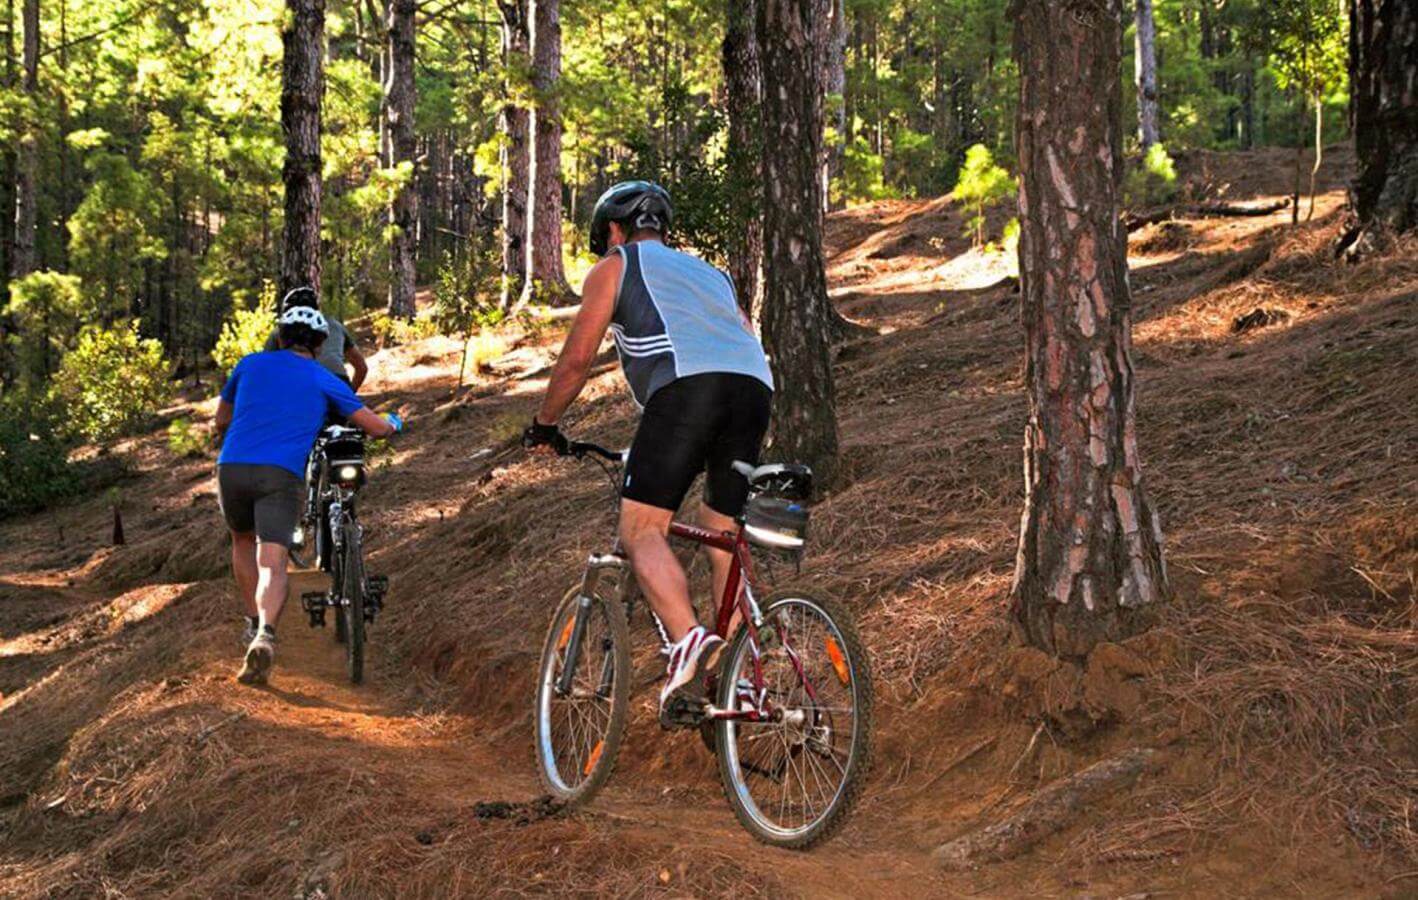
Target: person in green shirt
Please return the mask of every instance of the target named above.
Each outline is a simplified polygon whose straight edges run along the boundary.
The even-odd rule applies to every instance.
[[[368,375],[368,365],[353,336],[341,322],[329,316],[324,316],[329,328],[328,337],[322,346],[316,361],[345,382],[357,392]],[[283,299],[280,311],[283,316],[292,307],[304,307],[320,311],[320,303],[318,293],[308,286],[293,288]],[[279,349],[278,330],[273,330],[263,349],[267,351]],[[352,373],[346,369],[346,362],[351,367]]]

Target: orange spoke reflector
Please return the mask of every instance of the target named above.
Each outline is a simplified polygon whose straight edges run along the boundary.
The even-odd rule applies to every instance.
[[[597,764],[604,747],[604,740],[600,740],[596,744],[585,765],[583,771],[583,776],[589,776]]]
[[[844,686],[850,685],[850,678],[848,666],[839,646],[833,637],[828,636],[825,643],[827,654],[839,679]]]
[[[559,637],[557,647],[558,651],[564,650],[569,642],[570,637],[572,633],[575,620],[574,614],[567,622]]]

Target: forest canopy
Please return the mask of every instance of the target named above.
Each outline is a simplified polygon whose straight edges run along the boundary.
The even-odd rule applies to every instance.
[[[88,326],[155,341],[172,372],[195,380],[231,364],[232,335],[256,331],[251,310],[271,310],[280,276],[285,151],[281,121],[282,28],[290,14],[279,0],[24,0],[8,7],[0,82],[0,124],[8,151],[0,156],[0,205],[0,255],[9,279],[0,302],[0,411],[35,416],[64,402],[50,383]],[[539,82],[530,54],[507,54],[507,2],[427,0],[415,6],[413,151],[398,153],[389,115],[391,6],[371,0],[330,0],[325,4],[320,174],[324,182],[319,235],[324,304],[339,319],[386,305],[398,317],[391,290],[391,195],[416,194],[412,247],[418,286],[461,285],[465,294],[492,290],[508,168],[504,108],[559,101],[560,255],[572,286],[592,261],[585,236],[592,205],[607,186],[626,177],[656,178],[676,197],[677,239],[721,264],[740,252],[737,235],[751,204],[729,150],[730,123],[723,62],[727,7],[724,0],[672,0],[650,5],[614,0],[568,0],[560,5],[560,67],[554,82]],[[998,185],[1013,184],[1018,76],[1008,4],[1002,0],[823,0],[822,9],[842,8],[841,27],[825,60],[824,132],[829,206],[955,190],[972,147],[1001,167]],[[1336,4],[1319,0],[1155,0],[1156,93],[1164,152],[1310,143],[1333,138],[1345,130],[1344,16]],[[1137,122],[1134,25],[1128,24],[1122,65],[1125,132]],[[488,301],[476,300],[472,314],[429,321],[486,322]]]

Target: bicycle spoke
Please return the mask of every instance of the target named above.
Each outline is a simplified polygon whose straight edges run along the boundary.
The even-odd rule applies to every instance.
[[[806,832],[833,811],[851,772],[858,713],[853,658],[845,663],[840,648],[849,646],[822,608],[808,601],[787,600],[769,614],[777,639],[760,653],[761,678],[754,678],[753,661],[745,648],[734,660],[730,676],[736,681],[747,678],[763,691],[774,717],[757,721],[735,720],[728,725],[741,790],[748,801],[748,812],[768,831],[787,835]],[[735,695],[731,708],[742,710],[750,706]]]

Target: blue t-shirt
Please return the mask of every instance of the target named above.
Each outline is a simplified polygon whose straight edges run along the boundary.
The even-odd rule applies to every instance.
[[[250,354],[239,361],[219,395],[234,406],[234,416],[225,436],[217,464],[249,464],[278,466],[303,477],[306,458],[331,409],[345,418],[364,406],[350,387],[315,361],[286,349]]]

